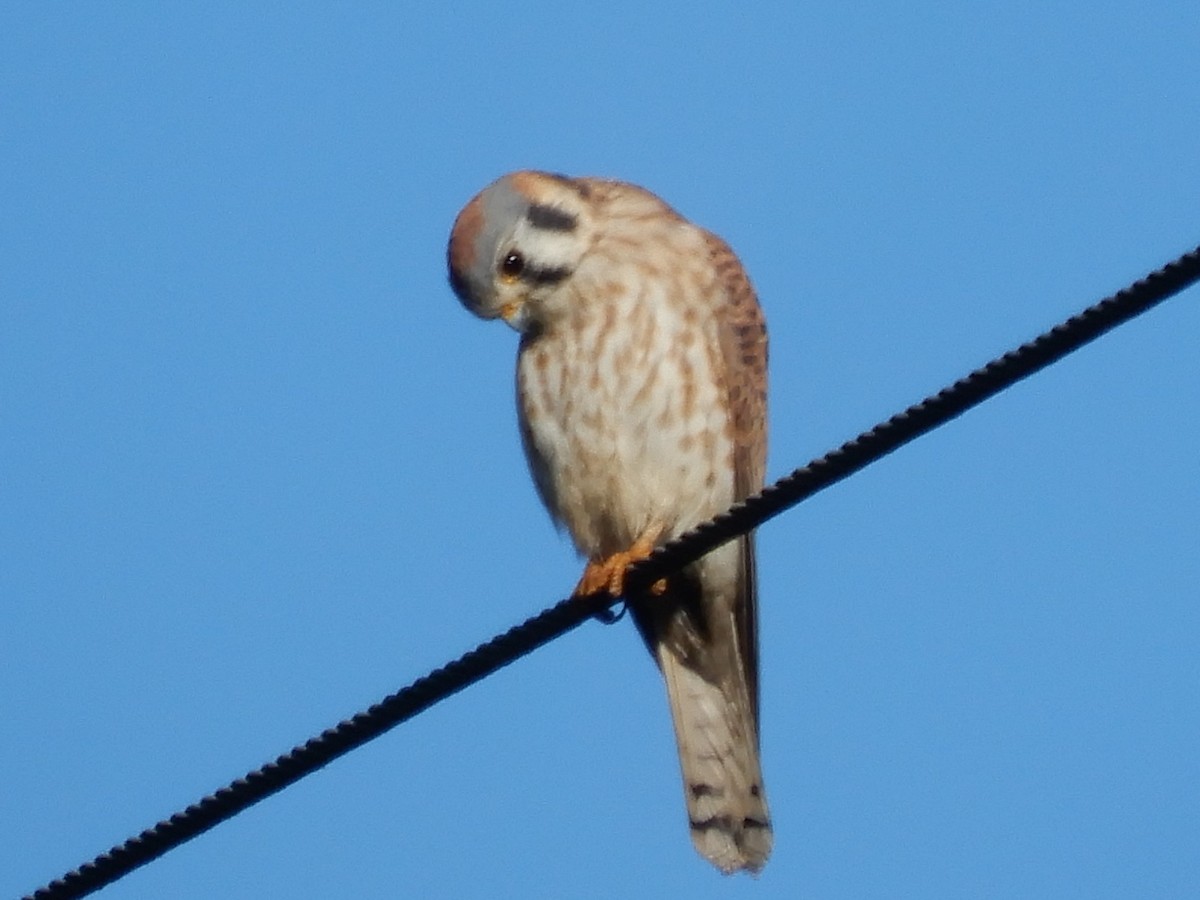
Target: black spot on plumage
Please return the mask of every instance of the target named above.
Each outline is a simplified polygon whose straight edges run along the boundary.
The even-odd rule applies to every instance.
[[[572,214],[553,206],[544,204],[532,204],[525,215],[531,225],[542,230],[566,232],[572,231],[578,226],[577,218]]]
[[[690,820],[690,825],[693,830],[702,832],[711,830],[730,831],[733,829],[733,822],[732,817],[726,814],[714,816],[703,820]]]
[[[555,284],[564,280],[571,274],[571,269],[564,267],[536,267],[526,264],[519,277],[522,281],[534,285],[542,286]]]

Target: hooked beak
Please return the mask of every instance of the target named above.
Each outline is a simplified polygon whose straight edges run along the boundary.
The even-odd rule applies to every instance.
[[[499,311],[499,315],[510,327],[519,332],[523,332],[528,322],[528,315],[525,303],[518,301],[502,304]]]

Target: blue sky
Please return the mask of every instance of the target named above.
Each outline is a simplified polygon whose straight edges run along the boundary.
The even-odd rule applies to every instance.
[[[580,566],[538,506],[519,447],[512,401],[513,333],[463,312],[444,281],[444,244],[456,211],[480,186],[518,166],[619,177],[646,185],[736,247],[758,288],[772,332],[770,476],[778,476],[1200,242],[1200,34],[1193,4],[684,4],[470,3],[418,11],[396,4],[172,5],[10,3],[0,13],[0,814],[0,895],[28,892],[569,592]],[[760,534],[764,772],[778,836],[762,878],[721,879],[690,848],[663,688],[630,623],[587,626],[118,883],[104,897],[1061,897],[1180,897],[1200,894],[1200,294],[1193,290],[767,526]]]

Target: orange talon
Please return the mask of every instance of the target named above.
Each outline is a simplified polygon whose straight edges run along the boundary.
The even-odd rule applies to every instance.
[[[662,529],[655,529],[639,538],[628,550],[620,551],[600,560],[590,560],[587,564],[580,580],[573,593],[574,597],[583,597],[605,592],[614,598],[623,596],[626,570],[632,564],[648,557],[655,548],[655,543]],[[650,586],[650,592],[657,596],[662,595],[667,589],[667,579],[661,579]]]

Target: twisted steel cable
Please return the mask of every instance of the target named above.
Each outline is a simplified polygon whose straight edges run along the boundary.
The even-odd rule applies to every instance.
[[[642,588],[690,563],[721,544],[752,529],[997,394],[1196,283],[1200,278],[1200,246],[1108,297],[1013,350],[1008,351],[935,394],[924,399],[766,487],[760,492],[655,550],[647,559],[631,567],[625,583],[633,590]]]
[[[650,557],[630,567],[626,583],[633,592],[693,562],[721,544],[748,531],[948,421],[1174,295],[1200,280],[1199,246],[1142,279],[1045,332],[783,478],[761,492],[655,550]],[[367,709],[333,727],[30,894],[24,900],[60,900],[83,897],[115,881],[434,705],[596,616],[604,616],[618,599],[603,595],[564,600],[423,677]]]

